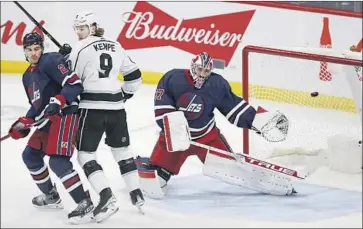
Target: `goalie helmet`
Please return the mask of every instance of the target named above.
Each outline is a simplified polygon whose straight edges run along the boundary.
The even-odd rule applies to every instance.
[[[194,84],[196,88],[200,89],[209,77],[213,69],[213,61],[212,59],[207,52],[203,52],[195,56],[192,60],[190,69],[190,73],[192,77]]]
[[[95,13],[88,11],[84,12],[81,12],[76,14],[73,25],[75,31],[77,31],[77,28],[81,26],[88,26],[89,32],[90,33],[86,34],[84,38],[85,38],[91,35],[95,34],[96,30],[99,26],[98,20],[95,14]]]

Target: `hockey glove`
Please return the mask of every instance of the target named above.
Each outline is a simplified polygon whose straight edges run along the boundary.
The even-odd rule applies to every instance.
[[[26,117],[20,117],[17,121],[13,123],[8,132],[11,138],[16,139],[18,139],[26,137],[30,132],[30,128],[28,128],[26,127],[34,123],[34,121],[32,118]]]
[[[45,110],[45,116],[46,116],[52,121],[53,121],[59,118],[61,109],[63,108],[66,102],[65,97],[62,95],[58,95],[56,96],[51,98],[49,104]]]
[[[268,141],[271,142],[277,142],[284,141],[286,138],[288,133],[289,125],[289,121],[287,117],[285,115],[278,111],[268,111],[259,106],[257,109],[257,111],[256,115],[252,124],[252,128],[250,129],[254,130]]]
[[[59,53],[62,54],[64,56],[66,56],[71,53],[72,49],[72,47],[68,44],[64,44],[61,48],[60,46]]]
[[[133,94],[130,94],[126,92],[122,89],[121,88],[123,95],[124,99],[124,103],[125,102],[129,99],[133,97]]]

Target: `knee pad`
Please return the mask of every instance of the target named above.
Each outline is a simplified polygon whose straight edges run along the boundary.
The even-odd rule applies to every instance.
[[[70,157],[67,156],[53,155],[49,157],[49,165],[53,172],[59,177],[65,176],[63,175],[69,172],[73,170],[73,165],[71,161],[70,162]]]
[[[132,149],[129,147],[121,147],[117,148],[111,147],[111,151],[116,162],[120,162],[121,160],[125,160],[131,158],[135,157],[134,156]]]
[[[93,173],[97,171],[103,170],[101,166],[101,165],[98,164],[96,160],[96,153],[94,152],[79,151],[78,154],[78,161],[80,165],[84,171],[87,178]]]
[[[132,150],[128,147],[121,147],[119,148],[111,148],[111,150],[115,159],[118,163],[121,174],[129,191],[130,192],[136,189],[140,188],[139,177],[137,171],[137,167]]]
[[[99,193],[106,188],[109,188],[108,180],[106,178],[103,172],[102,166],[96,162],[96,156],[95,152],[91,152],[79,151],[78,154],[78,161],[91,185],[97,193]]]
[[[43,159],[45,154],[41,151],[34,149],[27,145],[22,154],[22,156],[23,160],[26,165],[28,169],[36,169],[40,168],[44,166],[44,162]]]
[[[124,160],[122,160],[118,162],[120,169],[121,175],[124,175],[130,172],[137,171],[137,168],[136,163],[133,157],[129,158]]]
[[[123,175],[133,171],[137,171],[137,167],[133,155],[134,157],[134,155],[130,147],[124,147],[116,148],[112,147],[111,150],[115,160],[118,162],[120,169],[121,174]]]
[[[79,151],[78,154],[77,158],[78,162],[82,168],[87,162],[95,160],[96,162],[96,153],[94,152],[83,151]]]

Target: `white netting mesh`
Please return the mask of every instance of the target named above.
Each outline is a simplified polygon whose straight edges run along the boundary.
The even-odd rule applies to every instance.
[[[304,148],[306,151],[327,148],[327,138],[333,135],[340,134],[352,136],[361,136],[361,121],[344,68],[346,66],[339,64],[334,64],[327,61],[299,59],[275,55],[250,52],[248,58],[248,79],[249,83],[248,88],[249,102],[253,105],[260,104],[268,109],[278,109],[287,115],[291,124],[290,132],[286,141],[273,144],[267,142],[263,139],[250,131],[249,142],[250,154],[256,153],[262,156],[268,155],[276,148],[288,149]],[[317,49],[296,48],[288,50],[338,57],[345,60],[347,58],[362,61],[362,53],[355,53],[348,51],[344,52],[340,52],[330,49]],[[355,74],[348,76],[357,79],[362,77],[362,68],[351,66]],[[315,97],[312,96],[311,92],[317,92]]]

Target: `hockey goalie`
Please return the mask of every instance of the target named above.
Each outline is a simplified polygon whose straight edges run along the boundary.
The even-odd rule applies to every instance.
[[[287,117],[278,111],[267,111],[261,107],[255,108],[233,93],[227,81],[220,75],[213,72],[213,65],[212,58],[204,52],[197,55],[192,59],[190,69],[174,69],[166,73],[159,82],[155,94],[155,112],[156,122],[162,130],[156,143],[150,158],[144,157],[138,157],[137,161],[141,184],[144,193],[151,198],[161,198],[166,194],[167,184],[172,176],[178,175],[180,169],[188,156],[196,155],[204,165],[203,170],[204,175],[218,179],[228,183],[248,188],[258,192],[275,195],[290,195],[295,193],[293,185],[294,177],[298,177],[296,171],[285,168],[244,155],[233,153],[228,143],[216,125],[213,111],[216,108],[227,118],[229,122],[241,128],[247,128],[253,130],[262,137],[271,142],[284,141],[288,133],[289,123]]]

